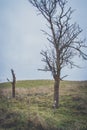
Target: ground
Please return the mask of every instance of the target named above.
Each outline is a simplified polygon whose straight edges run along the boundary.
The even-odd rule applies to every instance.
[[[57,110],[52,107],[53,101],[53,87],[54,81],[52,80],[30,80],[28,81],[17,81],[16,86],[16,97],[12,98],[11,94],[12,89],[11,87],[11,83],[1,83],[0,86],[0,130],[87,130],[87,81],[61,81],[60,86],[60,106]]]

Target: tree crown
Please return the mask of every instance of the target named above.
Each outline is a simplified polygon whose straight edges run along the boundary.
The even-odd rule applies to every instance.
[[[37,8],[40,14],[42,14],[47,21],[49,30],[50,30],[50,34],[43,30],[43,31],[47,36],[47,40],[48,40],[50,44],[49,48],[44,51],[43,49],[41,52],[41,54],[43,57],[42,61],[46,63],[46,65],[44,69],[40,69],[46,71],[51,71],[54,78],[60,76],[60,73],[61,69],[67,65],[70,65],[71,67],[76,66],[78,67],[72,60],[73,57],[77,55],[77,56],[81,57],[86,60],[87,60],[87,54],[85,53],[84,52],[83,48],[87,48],[86,43],[85,45],[84,40],[79,39],[79,35],[82,31],[82,30],[77,23],[75,23],[71,24],[71,18],[73,11],[70,6],[68,9],[67,6],[67,1],[65,0],[29,0],[29,1],[33,6]]]

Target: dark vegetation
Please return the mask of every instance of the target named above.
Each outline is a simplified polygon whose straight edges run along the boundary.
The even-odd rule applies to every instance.
[[[81,82],[73,81],[61,81],[60,86],[61,84],[60,91],[60,105],[58,109],[54,109],[52,108],[53,96],[53,87],[54,81],[50,80],[31,80],[29,81],[17,81],[16,86],[16,93],[15,98],[12,98],[12,87],[10,83],[1,83],[0,86],[0,130],[87,130],[87,81]]]

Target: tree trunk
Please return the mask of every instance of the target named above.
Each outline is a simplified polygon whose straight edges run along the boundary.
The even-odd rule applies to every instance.
[[[12,97],[15,98],[15,82],[12,82]]]
[[[16,78],[14,72],[13,68],[12,70],[11,68],[12,78],[13,76],[12,87],[12,97],[15,98],[15,90]]]
[[[54,82],[55,80],[54,87],[54,107],[57,108],[59,107],[59,89],[60,79],[58,78],[59,77],[55,78]]]

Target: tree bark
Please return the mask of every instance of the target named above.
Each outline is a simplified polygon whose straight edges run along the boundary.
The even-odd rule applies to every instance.
[[[12,86],[12,97],[15,98],[15,89],[16,79],[13,69],[11,69],[12,77],[13,77]]]
[[[58,108],[59,106],[59,89],[60,79],[59,78],[55,78],[54,82],[55,80],[54,85],[54,104],[55,108]]]
[[[15,82],[13,82],[12,85],[12,97],[15,98]]]

